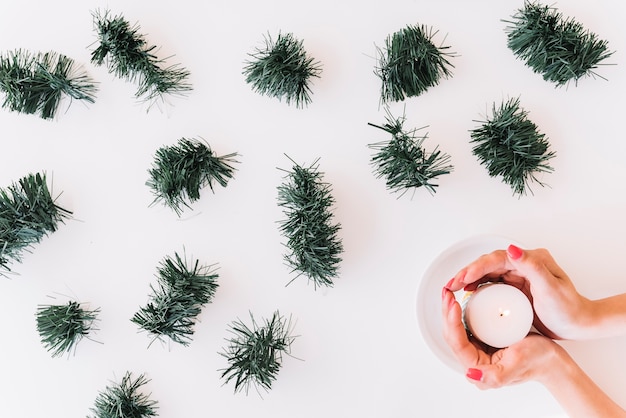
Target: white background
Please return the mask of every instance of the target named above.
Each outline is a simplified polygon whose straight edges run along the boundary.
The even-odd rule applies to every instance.
[[[592,298],[626,291],[622,266],[626,250],[624,100],[626,76],[623,6],[615,0],[562,0],[555,5],[607,41],[615,54],[597,72],[608,80],[588,78],[559,90],[531,71],[506,48],[505,23],[523,1],[256,1],[13,1],[4,1],[0,18],[0,50],[58,51],[81,63],[100,86],[96,104],[66,103],[54,122],[0,110],[0,184],[3,188],[31,172],[47,171],[60,205],[74,212],[73,218],[25,255],[11,279],[0,279],[0,417],[85,417],[100,390],[129,371],[152,379],[145,389],[158,404],[160,417],[394,417],[436,416],[499,417],[557,417],[562,411],[543,388],[532,383],[481,393],[460,374],[447,367],[428,349],[417,327],[415,299],[421,276],[435,257],[457,241],[479,234],[502,234],[532,247],[548,247],[582,292]],[[419,97],[391,105],[394,115],[406,114],[409,129],[428,125],[427,149],[437,145],[452,156],[454,172],[439,179],[440,187],[433,197],[425,189],[398,199],[373,175],[368,144],[389,139],[384,132],[366,125],[386,121],[380,102],[380,82],[374,73],[377,49],[388,35],[410,24],[426,24],[440,31],[435,39],[457,52],[453,77]],[[318,159],[325,180],[333,185],[335,220],[342,225],[340,236],[346,249],[335,288],[316,290],[302,278],[285,287],[292,276],[282,260],[284,249],[277,222],[282,218],[275,191],[290,163],[285,154],[304,166]],[[168,108],[149,110],[133,98],[135,86],[88,62],[96,39],[90,12],[108,8],[140,26],[150,44],[161,46],[159,54],[189,69],[194,90],[185,98],[173,98]],[[493,103],[519,96],[523,108],[546,135],[558,156],[551,161],[555,171],[540,178],[551,187],[533,187],[534,194],[518,198],[498,178],[491,178],[470,151],[469,133],[489,112]],[[190,347],[154,344],[129,319],[147,301],[157,264],[165,255],[184,250],[205,264],[219,264],[220,286],[212,304],[205,306]],[[155,150],[182,137],[203,137],[218,154],[241,153],[239,168],[228,187],[209,191],[180,218],[164,206],[149,207],[153,197],[145,184]],[[276,308],[296,321],[292,358],[287,357],[270,394],[233,394],[233,385],[223,385],[219,370],[227,365],[220,353],[232,320],[269,317]],[[313,81],[313,103],[304,110],[254,93],[241,75],[244,63],[266,35],[280,31],[293,33],[323,66],[321,78]],[[95,342],[83,339],[74,355],[54,359],[41,345],[34,321],[37,305],[64,301],[69,297],[101,309]],[[624,337],[605,341],[564,344],[589,374],[616,400],[626,407]]]

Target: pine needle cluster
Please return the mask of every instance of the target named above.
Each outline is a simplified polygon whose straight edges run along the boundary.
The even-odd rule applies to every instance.
[[[36,114],[43,119],[51,119],[55,117],[63,97],[94,103],[97,89],[95,82],[71,58],[55,52],[35,53],[19,49],[0,55],[0,91],[5,95],[2,107],[15,112],[27,114]]]
[[[149,171],[150,177],[146,184],[151,188],[155,198],[153,204],[160,201],[175,211],[180,216],[184,207],[188,207],[200,198],[200,190],[208,185],[212,191],[214,182],[226,188],[228,182],[234,175],[237,153],[233,153],[222,156],[217,156],[206,143],[193,139],[181,138],[176,145],[160,147],[156,153],[153,166]]]
[[[218,286],[217,280],[219,276],[211,267],[200,266],[198,260],[189,264],[176,252],[174,257],[165,257],[160,264],[157,277],[158,283],[156,287],[151,286],[152,294],[149,302],[135,313],[131,321],[154,337],[153,341],[167,336],[173,342],[188,346],[194,332],[193,328],[202,308],[212,300]]]
[[[409,25],[386,38],[384,49],[378,48],[379,55],[377,68],[375,68],[375,74],[382,80],[381,98],[383,102],[396,101],[401,101],[409,97],[419,96],[431,87],[436,86],[441,79],[451,77],[453,66],[449,60],[455,53],[449,51],[450,47],[442,45],[437,46],[432,42],[438,32],[424,25],[416,26]]]
[[[71,301],[64,305],[39,305],[36,316],[37,328],[42,343],[54,358],[68,352],[69,353],[85,336],[86,338],[93,329],[93,325],[96,320],[99,309],[89,310],[82,307],[79,302]]]
[[[553,168],[549,164],[549,160],[557,154],[549,150],[550,145],[545,135],[539,132],[537,127],[528,117],[528,112],[522,109],[518,98],[513,98],[501,104],[497,109],[493,104],[493,118],[481,122],[481,126],[471,131],[471,143],[475,144],[472,150],[473,154],[478,157],[479,162],[487,167],[490,177],[501,176],[504,182],[512,187],[513,193],[519,196],[525,195],[527,190],[531,191],[530,183],[535,182],[544,187],[544,184],[535,177],[538,172],[552,172]]]
[[[10,261],[21,262],[23,252],[35,244],[40,242],[44,236],[56,231],[59,223],[63,223],[71,214],[71,212],[58,206],[52,197],[47,185],[45,172],[28,175],[4,189],[0,189],[0,275],[4,275],[2,271],[11,272],[9,265]]]
[[[246,62],[243,72],[246,82],[251,85],[254,91],[260,94],[280,99],[284,99],[288,105],[294,102],[297,108],[302,108],[311,103],[311,92],[310,82],[312,77],[320,77],[321,71],[321,64],[309,56],[303,46],[303,42],[290,33],[283,34],[279,33],[275,42],[269,35],[265,38],[265,48],[258,48],[254,53],[248,54],[252,59]]]
[[[220,354],[228,359],[229,367],[222,370],[222,377],[227,385],[232,379],[235,383],[235,393],[245,389],[247,395],[250,386],[269,391],[282,365],[282,353],[290,354],[292,341],[296,338],[291,335],[292,331],[291,321],[281,316],[279,312],[275,311],[271,319],[266,319],[264,325],[258,325],[252,314],[250,314],[252,325],[248,326],[238,319],[232,323],[229,330],[234,335],[226,341],[230,344]]]
[[[148,102],[152,104],[159,100],[164,100],[167,95],[183,95],[193,89],[188,81],[190,72],[178,64],[166,66],[166,59],[160,59],[156,56],[157,46],[149,45],[137,24],[132,25],[121,15],[111,16],[110,10],[102,12],[96,10],[93,14],[94,24],[99,44],[91,53],[91,62],[96,65],[106,64],[108,71],[117,77],[139,85],[134,97]]]
[[[331,185],[322,181],[322,174],[316,161],[309,167],[303,167],[293,162],[292,171],[288,171],[283,183],[278,188],[278,203],[286,218],[280,222],[280,231],[287,239],[286,246],[290,251],[284,257],[285,261],[294,271],[298,272],[296,278],[303,274],[307,276],[313,283],[315,288],[322,286],[333,287],[333,278],[337,277],[343,245],[338,235],[341,225],[332,222],[333,214],[331,209],[335,202],[331,192]]]
[[[595,33],[589,31],[580,23],[571,18],[564,18],[562,14],[552,7],[526,1],[524,8],[519,10],[512,16],[512,20],[504,22],[511,24],[506,29],[508,46],[517,57],[524,61],[534,72],[542,75],[544,80],[555,83],[557,87],[566,85],[572,80],[576,82],[585,75],[597,75],[594,71],[600,62],[614,54],[608,50],[608,42],[600,39]]]
[[[94,406],[91,410],[93,414],[91,418],[144,418],[158,416],[157,411],[157,402],[150,399],[150,396],[141,392],[141,387],[150,381],[142,374],[137,379],[133,379],[131,372],[126,372],[121,382],[108,386],[97,396]]]
[[[404,131],[405,116],[395,118],[388,112],[386,123],[381,126],[370,123],[368,125],[378,128],[392,135],[392,140],[372,144],[368,146],[376,151],[371,160],[377,178],[384,178],[388,189],[394,192],[401,192],[401,196],[412,188],[424,187],[433,195],[438,185],[432,181],[438,177],[452,172],[453,166],[449,163],[452,157],[436,148],[430,153],[424,148],[423,143],[429,136],[416,136],[416,129],[409,131]]]

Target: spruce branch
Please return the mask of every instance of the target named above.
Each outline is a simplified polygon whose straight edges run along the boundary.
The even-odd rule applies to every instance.
[[[81,307],[80,303],[71,301],[63,305],[39,305],[36,316],[37,328],[42,343],[46,348],[55,357],[68,353],[85,337],[94,329],[93,327],[100,309],[91,310]]]
[[[441,79],[451,77],[453,66],[449,60],[457,55],[449,51],[450,47],[442,45],[436,46],[433,40],[438,32],[424,25],[418,26],[409,25],[386,38],[384,49],[378,48],[378,65],[374,72],[382,80],[381,97],[381,102],[401,101],[409,97],[419,96],[431,87],[436,86]]]
[[[522,109],[518,98],[512,98],[497,107],[493,104],[493,116],[485,121],[480,122],[481,126],[471,131],[471,143],[474,144],[472,151],[482,165],[486,166],[491,177],[501,176],[504,182],[512,187],[513,193],[519,196],[526,194],[527,190],[531,192],[530,183],[535,182],[544,187],[544,184],[535,177],[538,172],[552,172],[553,168],[549,164],[549,160],[555,156],[555,152],[549,150],[550,145],[544,134],[539,132],[537,127],[528,117],[528,112]]]
[[[94,103],[97,89],[95,82],[71,58],[55,52],[35,53],[19,49],[0,55],[0,90],[4,95],[3,108],[20,113],[29,114],[36,114],[43,119],[53,119],[56,115],[61,102],[64,97]]]
[[[217,280],[219,276],[211,266],[201,266],[198,260],[189,263],[176,252],[173,258],[168,256],[161,261],[157,275],[157,287],[151,286],[152,292],[149,302],[135,313],[131,321],[153,336],[153,341],[167,337],[173,342],[188,346],[192,338],[195,323],[203,307],[211,302],[218,287]]]
[[[190,72],[178,64],[166,65],[166,59],[160,59],[156,56],[157,50],[156,46],[148,44],[144,35],[139,32],[140,28],[138,24],[132,25],[121,15],[112,16],[109,10],[98,11],[93,12],[94,27],[98,37],[98,44],[91,54],[91,62],[96,65],[106,65],[110,73],[117,77],[137,84],[138,88],[135,97],[147,102],[151,105],[159,100],[164,100],[167,95],[184,95],[193,89],[188,81]]]
[[[432,196],[436,191],[438,184],[433,183],[433,180],[442,175],[448,174],[453,171],[453,166],[449,163],[452,157],[436,148],[431,152],[427,152],[423,146],[423,142],[428,138],[427,134],[420,137],[416,136],[417,128],[409,131],[404,131],[405,116],[394,118],[387,109],[387,122],[381,126],[370,123],[368,125],[378,128],[392,135],[392,140],[377,143],[369,144],[370,148],[376,151],[371,160],[377,178],[384,178],[388,189],[394,192],[401,192],[401,196],[412,188],[425,187]]]
[[[285,262],[298,274],[288,284],[301,275],[305,274],[315,287],[322,286],[333,287],[333,278],[337,277],[343,246],[342,242],[338,235],[341,225],[332,222],[333,214],[331,209],[335,202],[331,192],[331,185],[322,181],[322,175],[316,160],[310,167],[303,167],[292,161],[293,166],[291,171],[283,170],[288,174],[284,177],[284,181],[278,188],[278,205],[283,208],[285,219],[280,221],[280,231],[287,239],[286,246],[290,251],[284,255]]]
[[[572,18],[566,18],[554,8],[526,0],[523,9],[519,9],[512,17],[512,20],[503,20],[510,25],[505,28],[507,36],[507,45],[516,57],[524,61],[534,72],[542,75],[544,80],[552,82],[558,87],[566,85],[572,80],[577,84],[578,80],[584,76],[596,76],[595,70],[600,62],[611,56],[613,52],[608,50],[608,42],[600,39],[596,34],[586,29],[583,25]]]
[[[290,355],[291,351],[291,345],[295,338],[292,334],[292,328],[291,319],[287,320],[276,310],[271,319],[266,319],[263,325],[258,324],[250,312],[251,325],[247,325],[240,320],[234,321],[230,326],[229,330],[233,337],[227,339],[228,345],[220,354],[227,359],[229,366],[222,370],[221,376],[227,385],[233,379],[235,386],[235,393],[245,389],[246,395],[251,386],[269,391],[277,377],[279,371],[282,365],[282,357],[283,353]]]
[[[179,217],[184,207],[190,208],[190,204],[200,199],[200,190],[208,185],[214,192],[214,182],[225,188],[228,182],[234,175],[237,152],[221,156],[217,156],[211,149],[209,145],[196,139],[181,138],[176,145],[162,147],[156,151],[153,166],[149,171],[150,179],[145,183],[152,191],[155,197],[153,204],[160,202],[173,209]]]
[[[70,217],[71,212],[57,205],[48,188],[45,173],[39,173],[28,175],[4,189],[0,189],[0,275],[4,275],[3,271],[10,272],[9,262],[14,261],[21,262],[23,252],[42,240],[44,236],[56,231],[59,223],[63,223],[65,219]]]
[[[106,388],[98,394],[94,406],[91,410],[93,414],[91,418],[145,418],[158,416],[156,410],[158,409],[156,401],[150,399],[150,395],[144,394],[139,390],[150,381],[143,374],[134,380],[130,372],[126,372],[120,383],[114,383]]]
[[[243,72],[246,82],[251,85],[254,91],[267,96],[285,100],[288,105],[295,101],[296,108],[302,108],[311,103],[311,93],[310,82],[312,77],[320,77],[322,69],[320,63],[307,55],[303,42],[290,33],[283,34],[279,33],[275,42],[269,34],[265,39],[265,48],[259,48],[253,53],[248,55],[252,58],[245,63]]]

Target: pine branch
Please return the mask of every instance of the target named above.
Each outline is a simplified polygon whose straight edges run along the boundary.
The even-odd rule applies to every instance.
[[[491,177],[501,176],[506,184],[510,185],[514,193],[520,196],[526,194],[527,189],[532,192],[529,183],[534,182],[544,186],[542,182],[537,179],[536,172],[552,172],[553,168],[549,164],[549,160],[554,157],[555,153],[549,150],[549,143],[544,134],[540,133],[536,125],[528,119],[528,112],[520,107],[519,98],[514,98],[502,103],[498,109],[493,104],[493,115],[491,119],[481,122],[481,126],[471,131],[471,143],[475,144],[472,150],[474,155],[478,157],[480,163],[486,166]]]
[[[0,275],[3,275],[2,269],[10,273],[9,263],[11,260],[21,262],[22,258],[22,252],[39,242],[48,234],[56,231],[59,223],[63,223],[71,214],[71,212],[57,205],[51,195],[47,185],[45,172],[28,175],[5,189],[0,189]]]
[[[60,356],[64,353],[68,353],[85,337],[92,331],[94,322],[95,322],[100,309],[91,310],[83,309],[78,302],[71,301],[64,305],[39,305],[36,316],[37,324],[37,329],[41,338],[41,342],[54,357]]]
[[[146,184],[152,191],[155,196],[154,204],[160,201],[172,209],[180,216],[184,207],[190,208],[190,204],[200,199],[200,190],[208,185],[213,192],[213,182],[215,182],[225,188],[229,180],[233,177],[235,169],[233,165],[239,162],[235,159],[238,153],[233,153],[222,156],[216,156],[209,145],[194,139],[181,138],[176,145],[163,147],[157,150],[153,166],[149,171],[150,178]]]
[[[94,414],[91,418],[144,418],[158,416],[157,411],[157,402],[150,399],[150,395],[146,395],[140,392],[141,387],[150,382],[143,374],[133,380],[130,372],[126,372],[120,384],[115,383],[111,386],[107,386],[98,396],[95,401],[95,405],[91,410]]]
[[[219,276],[209,267],[200,266],[198,259],[190,265],[176,253],[174,258],[165,257],[158,269],[158,283],[156,288],[151,286],[152,291],[151,300],[148,304],[135,313],[131,321],[154,337],[153,341],[167,336],[172,341],[188,347],[194,332],[193,327],[204,305],[212,301],[218,286],[217,280]]]
[[[441,45],[437,46],[433,43],[433,39],[438,32],[424,25],[418,26],[408,26],[394,33],[386,38],[384,50],[379,48],[378,68],[375,68],[375,74],[382,80],[381,98],[382,102],[401,101],[409,97],[419,96],[431,87],[436,86],[442,78],[448,78],[452,76],[451,68],[455,67],[448,60],[457,55],[449,51],[450,47]]]
[[[276,310],[271,319],[265,321],[264,325],[258,325],[252,314],[250,314],[252,325],[248,326],[238,319],[232,323],[229,330],[234,335],[226,341],[230,344],[220,354],[228,360],[229,367],[222,369],[222,377],[227,385],[232,379],[235,383],[235,394],[245,388],[246,394],[251,386],[269,391],[277,377],[279,371],[282,365],[282,353],[290,354],[292,341],[296,338],[291,335],[292,331],[291,319],[287,320]]]
[[[278,187],[278,203],[287,219],[280,221],[280,231],[287,239],[286,246],[290,251],[284,257],[286,263],[298,273],[296,278],[304,273],[315,286],[333,286],[333,278],[337,277],[343,245],[338,235],[341,225],[332,223],[333,215],[331,209],[335,202],[331,194],[331,185],[322,181],[322,174],[316,161],[309,167],[303,167],[295,163],[291,172],[287,171],[284,183]]]
[[[138,88],[135,97],[150,103],[149,109],[151,105],[159,100],[163,100],[168,95],[184,95],[193,89],[188,81],[190,72],[178,64],[166,66],[165,59],[160,59],[156,57],[157,47],[147,43],[144,36],[139,32],[140,28],[137,24],[132,25],[121,15],[112,17],[109,10],[102,12],[96,10],[93,14],[95,31],[97,32],[99,44],[91,53],[91,62],[96,65],[106,64],[108,71],[118,77],[137,84]]]
[[[294,102],[297,108],[302,108],[311,103],[311,89],[309,84],[312,77],[320,77],[321,71],[320,63],[309,57],[304,49],[303,41],[296,39],[292,33],[283,34],[279,33],[275,43],[269,35],[265,38],[265,49],[258,49],[249,55],[252,59],[246,62],[243,72],[246,78],[246,82],[250,84],[255,92],[281,100],[285,99],[287,104]]]
[[[542,74],[544,80],[555,83],[557,87],[566,85],[573,79],[577,85],[578,80],[584,76],[596,76],[595,70],[600,62],[611,56],[613,52],[608,50],[608,41],[599,39],[597,35],[585,29],[583,25],[571,18],[566,18],[554,8],[525,0],[525,6],[514,14],[511,21],[503,20],[510,25],[505,28],[507,35],[507,44],[516,57],[524,61],[535,73]]]
[[[416,137],[416,130],[405,131],[403,127],[406,120],[405,116],[396,119],[387,111],[387,122],[382,126],[369,123],[368,125],[378,128],[392,135],[392,140],[372,144],[368,146],[377,152],[372,157],[371,163],[375,168],[376,178],[385,178],[387,188],[402,195],[412,188],[425,187],[431,195],[435,193],[438,185],[431,181],[442,175],[448,174],[453,171],[453,166],[449,164],[451,157],[436,148],[429,154],[423,146],[423,142],[427,139],[427,135]]]
[[[0,55],[0,91],[5,95],[2,107],[15,112],[27,114],[36,114],[44,119],[51,119],[55,117],[63,97],[94,103],[97,89],[94,81],[70,58],[64,55],[52,52],[34,54],[24,50],[16,50]]]

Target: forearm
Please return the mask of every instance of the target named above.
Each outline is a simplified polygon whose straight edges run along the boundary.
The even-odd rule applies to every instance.
[[[622,335],[626,335],[626,293],[596,300],[590,302],[589,320],[585,324],[587,339],[601,338],[618,336]]]

